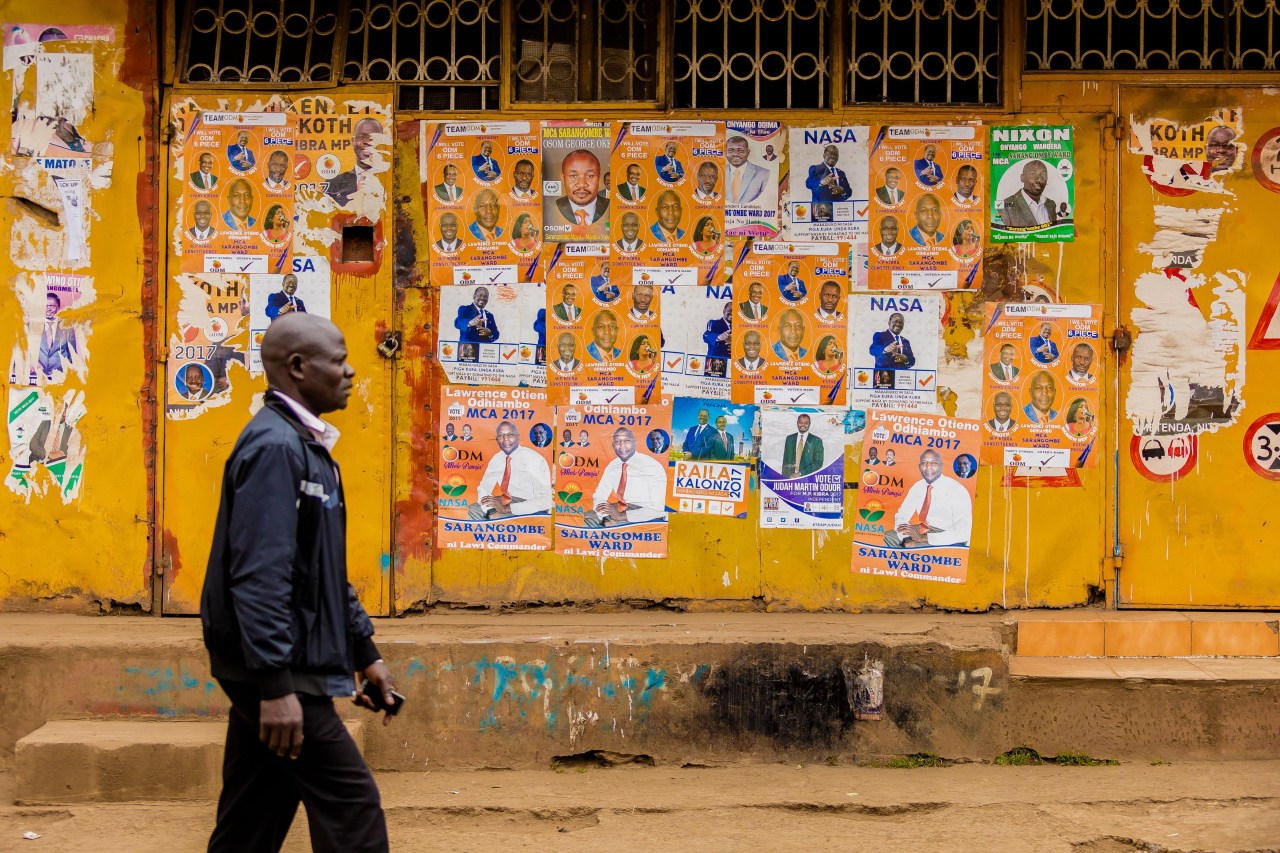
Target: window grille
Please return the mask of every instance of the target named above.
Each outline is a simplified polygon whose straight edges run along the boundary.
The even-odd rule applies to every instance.
[[[339,21],[337,4],[323,0],[193,0],[180,6],[182,13],[180,35],[184,48],[180,60],[180,81],[186,83],[216,83],[246,85],[328,83],[333,80],[336,39]]]
[[[657,34],[661,17],[660,0],[515,0],[515,39],[514,48],[515,100],[521,102],[654,101],[657,90]]]
[[[948,0],[944,3],[919,0],[880,0],[876,2],[848,1],[846,42],[849,46],[847,96],[849,103],[971,104],[999,104],[1001,30],[998,14],[1001,0]]]
[[[481,110],[497,108],[501,33],[499,14],[501,0],[351,0],[350,5],[343,76],[345,82],[400,82],[399,109],[430,110]]]
[[[674,95],[677,108],[821,108],[829,105],[829,53],[830,13],[827,0],[676,0],[674,23]]]
[[[1276,70],[1280,54],[1277,0],[1112,0],[1029,0],[1027,11],[1026,69],[1031,70]]]

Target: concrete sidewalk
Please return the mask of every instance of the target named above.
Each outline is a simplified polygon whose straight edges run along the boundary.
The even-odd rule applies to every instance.
[[[1034,851],[1116,853],[1128,850],[1275,850],[1280,836],[1280,761],[1153,764],[1147,762],[1097,767],[1011,767],[973,764],[911,769],[775,765],[727,769],[629,768],[547,771],[378,773],[394,849],[407,851],[608,850],[720,851],[935,850]],[[214,802],[0,808],[0,849],[67,851],[163,850],[178,853],[202,851],[213,820]],[[310,849],[301,811],[284,849],[293,853]],[[35,831],[43,837],[29,845],[19,840],[23,831]],[[7,800],[6,775],[0,772],[0,800]]]

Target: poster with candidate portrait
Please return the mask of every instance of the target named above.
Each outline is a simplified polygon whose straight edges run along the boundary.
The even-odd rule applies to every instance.
[[[652,558],[668,556],[667,487],[668,457],[671,446],[671,407],[668,399],[651,406],[590,405],[575,404],[557,407],[557,429],[582,437],[575,447],[557,447],[555,466],[555,550],[558,554],[595,557]]]
[[[179,274],[175,278],[180,294],[173,330],[169,337],[169,357],[166,363],[165,409],[167,419],[178,420],[196,418],[206,410],[229,404],[231,400],[232,372],[237,364],[241,370],[246,369],[246,342],[250,302],[249,291],[251,279],[250,275],[210,274]]]
[[[568,251],[581,243],[555,247],[546,267],[545,303],[548,347],[546,374],[553,403],[645,403],[656,401],[661,392],[661,336],[658,286],[646,276],[633,281],[628,270],[620,273],[611,265],[607,247],[601,244],[587,244],[582,251]]]
[[[615,133],[611,122],[543,121],[542,126],[542,145],[543,239],[547,242],[607,242],[609,238],[611,195],[609,184],[610,150]]]
[[[939,415],[868,410],[854,529],[853,574],[957,583],[965,583],[972,529],[978,451],[981,441],[978,421]]]
[[[867,167],[869,127],[828,126],[824,127],[791,128],[788,156],[790,165],[788,208],[789,235],[796,240],[840,240],[854,244],[856,252],[867,240]]]
[[[764,406],[761,410],[762,436],[760,474],[761,528],[820,529],[843,529],[845,418],[848,410],[841,407]]]
[[[530,343],[530,332],[543,305],[543,289],[535,284],[498,285],[480,284],[473,282],[440,287],[437,358],[450,383],[516,385],[528,382],[537,353]]]
[[[724,221],[724,125],[710,122],[660,123],[625,122],[617,124],[610,163],[615,212],[610,238],[618,265],[697,269],[704,282],[722,268]],[[628,239],[635,226],[635,219],[639,219],[639,245]]]
[[[47,271],[15,274],[11,285],[23,309],[24,336],[13,344],[9,368],[10,384],[34,386],[60,385],[74,374],[83,382],[88,371],[90,325],[88,321],[71,321],[79,312],[74,310],[95,302],[96,296],[93,279],[86,275]]]
[[[1074,240],[1074,193],[1073,126],[997,126],[990,129],[991,189],[991,242],[1069,242]]]
[[[727,236],[776,238],[780,230],[779,201],[780,175],[787,175],[786,132],[781,122],[769,121],[739,120],[726,122],[724,186],[725,208],[725,232]]]
[[[988,303],[984,334],[982,436],[981,461],[987,464],[1033,468],[1096,468],[1100,433],[1098,417],[1102,349],[1101,328],[1102,306],[1076,304]]]
[[[492,283],[512,284],[529,280],[541,249],[542,218],[540,133],[536,125],[528,121],[470,122],[423,122],[419,132],[420,160],[425,175],[423,191],[432,245],[430,275],[432,285],[458,284],[466,274],[488,276]]]
[[[940,294],[853,295],[850,299],[850,313],[853,318],[850,339],[850,406],[859,409],[877,408],[919,412],[938,412],[937,380],[938,356],[943,299]]]
[[[190,116],[183,141],[182,270],[191,273],[282,274],[289,270],[294,234],[294,191],[291,172],[297,135],[297,117],[284,112],[231,112],[206,110]]]
[[[663,308],[661,319],[663,389],[665,393],[727,400],[730,395],[732,330],[734,319],[732,289],[728,284],[717,287],[698,285],[665,285],[660,289]]]
[[[977,288],[980,284],[986,213],[985,129],[975,125],[913,127],[881,127],[871,147],[870,162],[871,199],[867,287],[872,290],[948,290]]]
[[[439,480],[437,541],[443,549],[524,550],[549,550],[551,543],[553,492],[552,481],[554,412],[544,390],[521,388],[487,388],[443,386],[440,399]]]
[[[327,319],[331,317],[331,280],[329,260],[323,257],[306,257],[294,256],[290,273],[280,275],[266,274],[251,276],[249,288],[249,373],[256,375],[262,372],[261,351],[262,339],[271,323],[280,317],[293,313],[315,314]]]
[[[734,302],[731,357],[732,397],[735,402],[788,405],[843,405],[846,399],[847,294],[849,287],[849,255],[847,243],[783,243],[755,240],[733,270]]]
[[[33,495],[42,495],[55,488],[65,505],[79,495],[86,453],[78,424],[87,413],[84,390],[74,389],[55,393],[50,390],[13,385],[7,389],[6,417],[10,467],[4,478],[5,485],[11,492],[29,502]]]
[[[761,437],[760,410],[757,406],[731,403],[725,400],[678,396],[674,398],[672,412],[672,445],[669,454],[671,472],[668,508],[677,512],[745,518],[752,467],[759,455]]]

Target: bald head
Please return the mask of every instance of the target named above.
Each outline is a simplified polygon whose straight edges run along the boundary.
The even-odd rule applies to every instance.
[[[355,371],[347,362],[347,350],[341,330],[329,320],[313,314],[292,313],[281,316],[271,323],[263,337],[261,355],[269,387],[287,395],[318,415],[346,407]]]

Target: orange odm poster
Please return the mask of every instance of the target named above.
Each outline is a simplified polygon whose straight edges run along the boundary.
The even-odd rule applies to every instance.
[[[206,110],[191,117],[183,144],[184,195],[182,233],[182,272],[240,273],[288,273],[294,234],[294,188],[291,181],[297,130],[297,117],[283,112],[232,112]]]
[[[987,169],[984,128],[976,125],[880,128],[871,146],[870,162],[868,288],[872,290],[948,290],[977,288],[981,283],[982,247],[986,232],[986,193]]]
[[[721,123],[660,123],[634,122],[618,124],[610,159],[612,200],[616,210],[611,222],[610,240],[616,262],[624,266],[638,266],[698,268],[703,279],[722,266],[724,222],[724,129]]]
[[[543,390],[520,388],[481,388],[448,385],[441,389],[440,488],[438,499],[438,547],[449,549],[524,550],[548,550],[551,544],[553,411]]]
[[[767,242],[756,240],[738,262],[733,272],[732,373],[732,401],[742,403],[789,405],[842,405],[846,402],[847,368],[845,353],[848,326],[849,244],[840,242],[814,243]]]
[[[618,281],[603,244],[562,244],[556,246],[546,264],[548,386],[554,403],[643,404],[656,400],[660,394],[661,362],[661,336],[658,309],[658,287],[647,281]]]
[[[576,440],[572,447],[556,447],[555,513],[556,553],[584,556],[665,557],[669,546],[666,502],[668,455],[671,443],[671,406],[665,402],[649,406],[570,405],[557,407],[557,428]]]
[[[1098,409],[1102,354],[1101,306],[1076,304],[988,303],[984,336],[983,433],[982,461],[987,464],[1041,468],[1095,468],[1099,433]]]
[[[471,123],[424,122],[419,135],[428,226],[431,242],[431,283],[438,286],[460,283],[461,277],[469,273],[490,283],[512,284],[529,280],[537,261],[542,241],[541,154],[538,127],[527,121]]]

